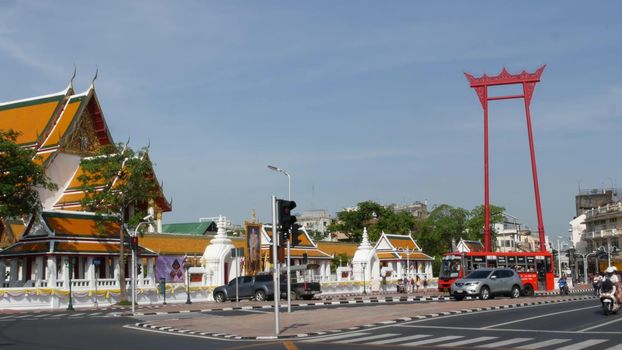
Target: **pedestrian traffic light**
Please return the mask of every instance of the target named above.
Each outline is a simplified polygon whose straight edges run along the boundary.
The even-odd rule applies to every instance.
[[[142,266],[143,265],[139,264],[137,266],[137,274],[140,275],[142,274]]]
[[[283,243],[289,240],[290,235],[290,231],[293,225],[297,220],[295,216],[291,214],[292,210],[296,207],[296,203],[293,201],[278,199],[277,202],[278,219],[277,220],[277,230],[280,239],[280,243]]]
[[[138,250],[138,236],[132,236],[131,239],[131,243],[130,245],[132,250]]]

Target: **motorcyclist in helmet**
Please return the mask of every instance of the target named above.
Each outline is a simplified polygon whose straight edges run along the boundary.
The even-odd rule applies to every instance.
[[[622,299],[622,291],[620,285],[620,279],[617,273],[617,268],[614,266],[609,266],[605,271],[605,275],[604,279],[607,279],[613,283],[616,287],[616,299],[618,300],[618,304]]]

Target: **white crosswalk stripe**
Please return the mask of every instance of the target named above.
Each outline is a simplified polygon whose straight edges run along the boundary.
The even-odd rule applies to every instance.
[[[4,316],[0,317],[0,319],[4,319],[13,318],[15,317],[12,315],[8,315],[10,316]]]
[[[441,346],[454,347],[468,345],[485,341],[497,339],[499,337],[487,336],[482,336],[484,337],[480,337],[471,339],[467,339],[449,343],[439,344],[436,346]]]
[[[385,334],[381,334],[373,335],[361,338],[357,338],[345,340],[339,340],[334,343],[345,344],[357,342],[363,342],[369,340],[384,338],[396,336],[400,334],[390,333],[383,333]]]
[[[93,313],[88,315],[89,317],[98,316],[104,314],[101,312],[97,312],[99,313]]]
[[[607,341],[608,340],[598,339],[590,339],[581,342],[563,347],[557,348],[559,350],[579,350],[584,349],[591,346],[602,343]]]
[[[67,317],[73,317],[82,316],[86,314],[87,313],[75,313],[77,314],[72,314]]]
[[[615,345],[604,350],[622,350],[622,344],[619,344]]]
[[[41,318],[46,317],[52,315],[48,313],[49,314],[45,314],[35,315],[31,317],[37,318]]]
[[[407,346],[416,346],[430,344],[442,342],[456,339],[463,338],[463,336],[444,336],[444,337],[422,340],[409,343],[402,344],[400,345]]]
[[[365,343],[367,345],[379,345],[396,343],[406,341],[429,337],[432,335],[423,334],[419,334],[417,335],[405,336],[396,338],[371,342]]]
[[[353,333],[341,334],[327,337],[311,339],[309,340],[305,340],[305,342],[315,342],[330,341],[340,339],[355,337],[360,336],[368,335],[370,333],[357,332],[359,333]]]
[[[547,340],[534,343],[523,345],[520,346],[521,349],[529,349],[527,350],[534,349],[539,349],[545,347],[559,344],[570,341],[572,339],[551,339]]]
[[[527,341],[533,340],[533,338],[514,338],[506,340],[487,344],[479,345],[476,347],[486,348],[490,348],[501,347],[517,343],[523,343]]]

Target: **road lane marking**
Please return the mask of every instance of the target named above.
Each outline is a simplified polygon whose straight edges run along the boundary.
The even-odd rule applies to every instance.
[[[383,340],[371,342],[366,343],[366,345],[381,345],[395,343],[405,341],[418,339],[428,337],[432,336],[431,335],[423,334],[419,334],[417,335],[407,336],[395,338],[393,339]]]
[[[583,332],[587,331],[604,326],[617,322],[622,321],[621,317],[613,320],[593,326],[576,331],[579,332]]]
[[[598,344],[608,341],[607,339],[603,340],[601,339],[590,339],[588,340],[567,346],[565,347],[557,348],[557,350],[579,350]]]
[[[285,346],[286,350],[299,350],[297,346],[291,341],[284,341],[283,344]]]
[[[398,335],[400,334],[390,333],[386,333],[382,334],[379,334],[365,337],[361,338],[350,339],[346,340],[342,340],[334,342],[334,343],[345,344],[357,342],[363,342],[369,340],[391,337],[393,337]]]
[[[438,346],[456,347],[458,346],[469,345],[475,343],[491,340],[497,339],[499,337],[489,336],[485,336],[476,338],[472,339],[468,339],[454,342],[439,344],[435,346]]]
[[[342,334],[326,337],[307,340],[304,341],[307,342],[315,342],[328,341],[345,338],[355,337],[360,336],[367,335],[370,333],[359,332],[358,333],[354,333]]]
[[[581,308],[575,309],[562,311],[551,313],[535,316],[517,320],[507,322],[498,324],[496,324],[484,327],[481,327],[481,329],[488,329],[501,326],[527,321],[540,318],[546,317],[563,314],[566,313],[575,312],[599,307],[601,306],[590,306],[588,307]]]
[[[548,346],[550,346],[563,343],[572,340],[570,339],[551,339],[549,340],[543,341],[525,345],[520,346],[521,349],[539,349]]]
[[[429,339],[417,341],[411,343],[401,344],[399,345],[406,346],[416,346],[429,344],[447,341],[460,338],[463,338],[463,336],[444,336],[444,337]]]
[[[507,345],[515,344],[516,343],[520,343],[528,341],[533,340],[533,338],[512,338],[512,339],[486,344],[476,346],[476,347],[487,348],[492,348],[503,347]]]

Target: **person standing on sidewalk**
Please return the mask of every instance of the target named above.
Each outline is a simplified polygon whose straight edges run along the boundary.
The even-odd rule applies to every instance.
[[[424,276],[423,282],[423,286],[424,294],[427,294],[427,290],[428,284],[427,276]]]

